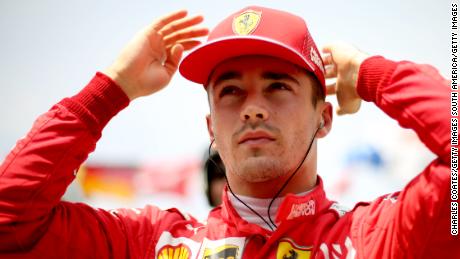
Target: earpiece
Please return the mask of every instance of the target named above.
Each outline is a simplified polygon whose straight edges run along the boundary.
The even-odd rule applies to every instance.
[[[324,120],[321,120],[320,124],[319,125],[319,129],[322,129],[324,126]]]

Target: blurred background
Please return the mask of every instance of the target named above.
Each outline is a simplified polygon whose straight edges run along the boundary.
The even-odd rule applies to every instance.
[[[142,0],[133,1],[109,0],[92,1],[44,0],[40,1],[0,0],[0,160],[4,158],[18,139],[25,135],[36,117],[64,97],[73,95],[87,83],[96,72],[105,68],[115,59],[122,48],[138,30],[159,16],[177,9],[187,9],[193,14],[205,15],[205,26],[212,27],[228,15],[248,5],[262,5],[292,12],[304,17],[318,46],[340,40],[349,42],[371,54],[378,54],[394,60],[407,60],[434,65],[444,76],[449,77],[450,1],[391,0],[383,1],[244,1],[164,1]],[[206,96],[201,86],[191,83],[177,74],[168,88],[153,96],[137,100],[113,119],[105,129],[96,150],[82,168],[76,181],[68,190],[64,199],[82,201],[101,208],[140,207],[151,202],[163,208],[178,207],[203,219],[210,208],[204,194],[203,158],[209,143],[205,121],[208,110]],[[371,104],[365,103],[358,115],[335,117],[332,133],[319,142],[319,174],[323,177],[329,197],[351,207],[356,201],[371,200],[382,194],[399,190],[434,158],[413,132],[401,128]]]

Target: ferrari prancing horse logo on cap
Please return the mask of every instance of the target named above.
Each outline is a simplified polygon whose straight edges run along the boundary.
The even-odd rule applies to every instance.
[[[255,31],[258,25],[261,18],[261,12],[259,12],[251,10],[247,10],[237,16],[234,17],[232,27],[234,33],[240,35],[248,35]]]

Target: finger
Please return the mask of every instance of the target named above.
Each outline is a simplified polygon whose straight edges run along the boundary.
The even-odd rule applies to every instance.
[[[348,108],[347,109],[343,108],[340,108],[340,107],[336,110],[336,114],[340,116],[350,114],[356,113],[356,110],[352,110]]]
[[[167,70],[170,75],[173,75],[176,70],[177,70],[179,62],[180,62],[184,49],[182,45],[180,44],[176,44],[169,50],[169,54],[170,53],[164,65],[165,69]]]
[[[325,78],[327,79],[332,78],[336,78],[337,76],[337,67],[334,65],[328,65],[326,66],[325,67]]]
[[[322,52],[325,53],[331,53],[332,45],[328,44],[322,47]]]
[[[208,35],[209,31],[207,28],[190,28],[171,34],[171,35],[164,38],[165,45],[173,45],[178,42],[182,40],[185,40],[197,37],[200,37]]]
[[[336,114],[340,116],[343,115],[347,114],[347,112],[343,109],[339,107],[336,109]]]
[[[180,41],[176,43],[182,45],[184,50],[185,51],[189,50],[201,44],[201,41],[195,40],[188,40],[184,41]],[[166,47],[169,51],[174,45],[170,45]]]
[[[322,54],[321,56],[324,64],[325,66],[329,65],[333,65],[334,63],[332,57],[333,56],[329,53],[325,53],[327,54]]]
[[[160,31],[160,33],[164,36],[166,36],[174,32],[176,32],[183,29],[200,23],[204,20],[203,16],[196,16],[192,17],[186,17],[172,22],[163,27]]]
[[[174,12],[173,12],[162,17],[153,22],[151,26],[151,29],[158,31],[160,31],[163,27],[172,22],[179,19],[186,17],[187,13],[187,11],[185,10],[179,10]]]
[[[326,86],[326,95],[332,95],[336,94],[337,90],[336,82],[332,82],[334,83],[331,83],[327,85]]]
[[[352,108],[351,108],[348,106],[339,106],[338,108],[337,106],[336,113],[338,115],[343,115],[350,114],[354,113]]]
[[[327,44],[322,47],[322,51],[320,51],[327,54],[331,54],[344,46],[349,44],[346,43],[342,41],[335,41],[337,42],[329,43]]]
[[[337,115],[353,114],[359,111],[361,103],[361,101],[357,101],[359,102],[355,102],[349,103],[345,105],[339,106],[336,111]]]

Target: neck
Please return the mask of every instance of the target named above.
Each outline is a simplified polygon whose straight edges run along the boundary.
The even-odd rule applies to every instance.
[[[284,183],[288,180],[288,177],[284,177],[262,182],[251,183],[245,182],[244,184],[238,183],[230,183],[231,186],[236,194],[257,198],[273,198],[279,191],[283,187]],[[307,175],[300,174],[296,174],[289,182],[279,195],[279,197],[282,197],[289,193],[297,194],[308,191],[316,186],[317,177],[316,173],[306,174]]]
[[[315,187],[317,183],[316,162],[316,157],[313,152],[311,157],[307,157],[303,164],[291,179],[289,179],[294,172],[295,168],[284,175],[280,177],[261,182],[249,182],[237,175],[231,173],[227,174],[229,184],[235,194],[257,198],[272,198],[283,188],[278,197],[282,197],[289,193],[296,194],[306,192]],[[288,182],[284,188],[282,187],[288,180]]]
[[[234,193],[240,195],[257,198],[265,198],[282,197],[289,193],[297,194],[308,191],[315,187],[317,182],[317,175],[316,171],[317,167],[317,154],[316,145],[312,142],[311,150],[307,150],[305,155],[295,164],[291,165],[291,169],[281,176],[261,182],[252,182],[241,177],[241,174],[236,174],[229,171],[227,175],[228,182]]]
[[[256,224],[266,229],[271,230],[276,229],[276,225],[270,222],[270,218],[274,220],[278,212],[279,207],[285,197],[281,197],[274,199],[270,211],[267,209],[272,202],[272,198],[259,198],[249,197],[241,195],[237,195],[238,199],[235,197],[228,191],[227,194],[228,199],[232,205],[241,217],[247,221],[251,223]],[[311,191],[311,190],[306,192],[298,193],[298,196],[305,195]],[[253,211],[246,206],[248,206],[254,210]],[[256,210],[257,214],[253,212]],[[270,216],[268,215],[270,212]]]

